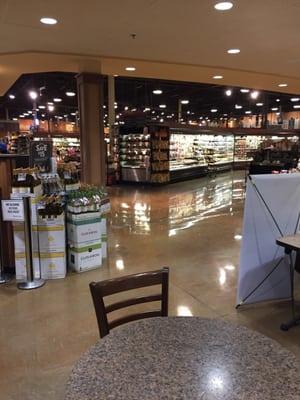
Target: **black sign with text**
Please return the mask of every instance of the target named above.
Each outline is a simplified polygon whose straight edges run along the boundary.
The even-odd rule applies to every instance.
[[[35,166],[39,167],[42,172],[50,172],[51,170],[52,145],[52,141],[50,140],[43,140],[39,141],[32,141],[30,144],[30,163],[31,167],[35,167]]]

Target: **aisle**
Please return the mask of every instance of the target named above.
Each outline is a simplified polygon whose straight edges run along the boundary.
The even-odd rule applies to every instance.
[[[62,280],[48,282],[43,289],[29,292],[17,291],[14,283],[0,290],[0,393],[3,398],[13,400],[43,400],[61,400],[66,379],[72,365],[86,349],[98,339],[97,327],[88,287],[89,282],[155,268],[166,265],[170,266],[170,315],[192,315],[206,317],[220,317],[238,322],[263,333],[277,340],[300,356],[299,346],[300,340],[299,330],[295,329],[286,334],[278,329],[280,322],[285,319],[288,308],[283,304],[253,306],[248,310],[237,313],[234,308],[235,302],[244,197],[244,174],[240,172],[221,174],[214,179],[201,179],[157,188],[133,186],[111,187],[112,208],[111,223],[109,231],[109,259],[107,264],[100,269],[79,275],[73,274]]]

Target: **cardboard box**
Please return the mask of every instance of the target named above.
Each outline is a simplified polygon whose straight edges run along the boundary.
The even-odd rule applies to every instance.
[[[41,270],[42,274],[42,278],[47,279],[58,279],[65,278],[66,274],[66,257],[65,250],[64,248],[59,251],[54,252],[52,251],[48,253],[46,252],[41,252],[40,255]]]
[[[73,246],[77,246],[87,242],[96,241],[101,241],[101,217],[94,218],[70,219],[68,218],[67,222],[68,242],[70,244]]]
[[[84,243],[83,245],[76,247],[69,247],[68,252],[68,265],[73,271],[78,272],[82,272],[97,268],[102,265],[102,246],[101,241],[96,241],[98,242],[94,242]]]
[[[38,216],[38,228],[39,246],[40,252],[59,251],[65,244],[66,239],[65,236],[65,219],[64,214],[57,216],[50,216],[44,217]]]
[[[26,268],[26,261],[25,252],[15,252],[15,262],[16,276],[16,280],[21,281],[26,281],[27,277]],[[40,263],[39,256],[37,252],[34,252],[33,257],[34,278],[36,279],[40,279],[41,275],[40,267]]]
[[[102,251],[102,258],[107,258],[107,243],[108,239],[107,232],[107,218],[105,217],[103,217],[101,221],[101,233]]]
[[[13,226],[14,247],[16,253],[20,253],[25,252],[25,238],[24,225],[21,221],[20,223],[16,222],[12,224],[14,225]],[[38,237],[38,229],[36,225],[32,225],[32,244],[33,252],[38,252],[39,250]]]

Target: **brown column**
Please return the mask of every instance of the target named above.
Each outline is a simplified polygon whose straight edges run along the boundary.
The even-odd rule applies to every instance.
[[[81,178],[82,182],[97,185],[106,185],[106,163],[105,159],[106,155],[104,137],[103,114],[103,78],[101,75],[89,73],[80,73],[77,77],[78,99],[80,122],[81,154],[81,163],[82,169]]]

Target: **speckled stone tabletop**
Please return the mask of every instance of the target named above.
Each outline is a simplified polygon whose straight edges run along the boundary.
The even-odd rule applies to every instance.
[[[117,328],[91,348],[76,364],[67,383],[65,400],[98,400],[102,399],[151,400],[175,399],[190,400],[283,400],[300,399],[300,367],[295,357],[276,342],[262,335],[243,327],[220,320],[212,320],[193,317],[170,317],[146,319]]]

